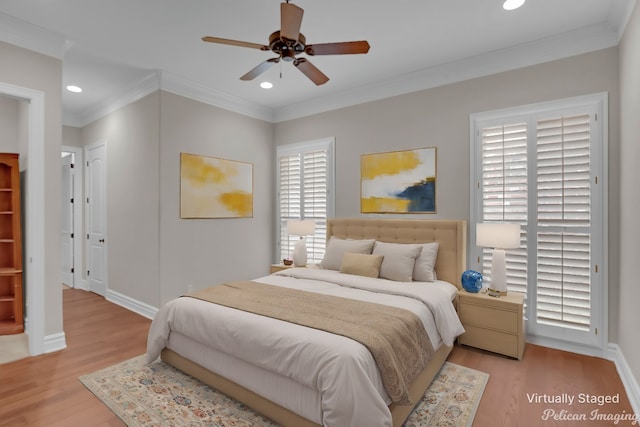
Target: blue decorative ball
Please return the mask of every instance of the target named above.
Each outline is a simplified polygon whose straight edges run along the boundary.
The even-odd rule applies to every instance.
[[[483,283],[483,277],[482,273],[472,270],[466,270],[462,275],[461,280],[463,288],[468,292],[475,293],[479,292],[482,287]]]

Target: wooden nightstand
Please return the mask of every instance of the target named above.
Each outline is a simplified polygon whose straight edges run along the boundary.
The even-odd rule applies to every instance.
[[[287,266],[281,263],[279,264],[272,264],[271,263],[269,272],[270,274],[293,267],[293,265]]]
[[[491,297],[484,293],[470,293],[460,289],[457,295],[457,306],[458,314],[466,332],[458,338],[460,343],[521,359],[523,355],[525,343],[525,337],[523,313],[524,294],[509,292],[507,296],[497,297]]]

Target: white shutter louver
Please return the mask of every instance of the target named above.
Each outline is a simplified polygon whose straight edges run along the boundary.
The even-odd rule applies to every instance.
[[[293,219],[306,219],[315,221],[315,235],[305,237],[309,263],[319,263],[323,258],[326,245],[326,235],[327,219],[332,212],[329,189],[331,185],[332,155],[332,141],[318,143],[296,144],[294,148],[288,147],[278,152],[279,177],[278,175],[280,247],[280,259],[289,257],[299,237],[295,236],[289,236],[287,232],[287,221]]]
[[[527,260],[526,251],[527,243],[526,228],[528,212],[527,155],[527,123],[517,123],[504,126],[489,127],[482,129],[482,222],[504,222],[517,223],[521,225],[521,249],[507,251],[507,282],[510,290],[525,293],[527,285]],[[492,249],[483,249],[483,272],[487,284],[491,282],[490,272]]]
[[[588,331],[590,327],[591,299],[591,240],[590,236],[591,216],[590,115],[579,115],[537,121],[537,211],[538,233],[537,279],[538,323],[547,324]]]

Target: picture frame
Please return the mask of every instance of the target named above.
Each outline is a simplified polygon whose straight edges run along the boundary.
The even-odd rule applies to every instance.
[[[195,218],[253,218],[253,164],[251,163],[187,153],[180,153],[180,218],[186,219]]]
[[[436,180],[437,176],[436,147],[429,147],[397,151],[367,154],[361,155],[361,213],[426,214],[436,214]]]

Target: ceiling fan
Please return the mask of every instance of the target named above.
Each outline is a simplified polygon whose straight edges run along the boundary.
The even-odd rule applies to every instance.
[[[297,58],[296,55],[303,53],[311,56],[318,55],[363,54],[368,52],[370,46],[367,41],[359,41],[328,43],[307,45],[305,37],[300,31],[304,10],[288,1],[281,3],[281,28],[270,35],[268,45],[207,36],[203,37],[203,41],[207,42],[252,48],[264,51],[273,51],[278,57],[268,59],[245,74],[239,79],[247,81],[255,78],[266,71],[272,66],[281,61],[290,62],[318,86],[327,82],[329,78],[305,58]]]

